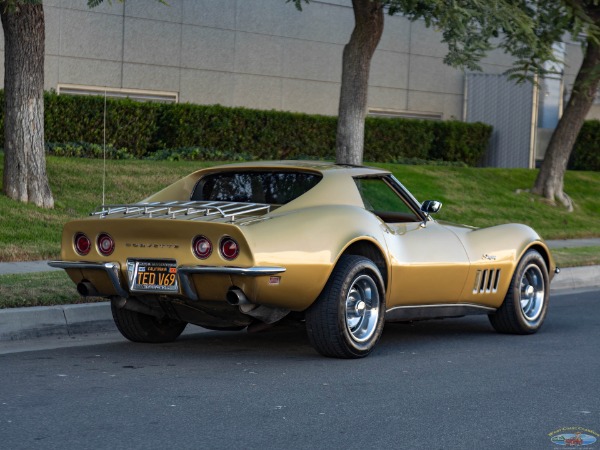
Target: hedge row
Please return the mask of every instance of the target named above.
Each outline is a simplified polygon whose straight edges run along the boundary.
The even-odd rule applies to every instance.
[[[108,99],[106,111],[106,141],[109,147],[119,151],[122,157],[128,154],[138,158],[149,157],[166,149],[191,149],[184,152],[187,156],[194,155],[199,159],[208,155],[250,155],[252,159],[334,159],[336,118],[332,117],[284,112],[185,104],[162,104]],[[480,161],[488,144],[492,129],[488,124],[451,121],[442,122],[402,119],[368,118],[366,122],[364,159],[368,161],[395,162],[408,159],[454,161],[475,165]],[[67,154],[90,151],[85,155],[92,157],[99,150],[89,144],[66,148],[64,143],[91,143],[97,145],[103,143],[104,123],[104,98],[61,95],[45,93],[45,141],[51,143],[63,143],[55,148],[55,154]]]
[[[579,134],[569,161],[569,168],[575,170],[579,170],[600,171],[600,120],[591,120],[585,122]]]

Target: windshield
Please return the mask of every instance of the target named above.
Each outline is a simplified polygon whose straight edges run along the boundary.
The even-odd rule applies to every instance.
[[[299,197],[315,186],[321,179],[320,175],[302,172],[282,171],[246,171],[242,172],[222,172],[210,174],[200,179],[193,190],[191,200],[198,201],[220,201],[260,203],[283,205]]]

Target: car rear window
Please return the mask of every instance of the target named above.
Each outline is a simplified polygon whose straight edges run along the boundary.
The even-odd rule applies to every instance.
[[[302,172],[276,171],[246,171],[244,172],[222,172],[210,174],[200,179],[193,190],[191,200],[200,201],[221,201],[263,203],[283,205],[302,195],[315,186],[321,179],[320,175]]]

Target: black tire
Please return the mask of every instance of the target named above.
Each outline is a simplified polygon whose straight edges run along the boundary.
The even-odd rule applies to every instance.
[[[385,311],[385,289],[381,275],[376,265],[370,259],[353,255],[343,255],[336,265],[323,291],[315,302],[306,312],[306,323],[309,340],[315,349],[324,356],[340,358],[359,358],[367,356],[374,348],[383,331]]]
[[[111,308],[114,321],[121,334],[130,341],[144,343],[163,343],[175,341],[186,327],[187,323],[180,321],[167,318],[160,320],[152,316],[129,310],[115,306],[114,302],[111,302]]]
[[[547,312],[549,297],[549,280],[547,264],[541,255],[536,250],[529,250],[521,259],[514,273],[502,306],[494,313],[489,315],[489,319],[495,330],[501,333],[520,334],[532,334],[538,331],[542,325]]]

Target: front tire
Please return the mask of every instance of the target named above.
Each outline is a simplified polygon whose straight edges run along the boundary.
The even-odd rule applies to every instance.
[[[121,334],[130,341],[144,343],[163,343],[175,341],[186,327],[187,323],[180,321],[167,318],[160,320],[155,317],[115,306],[115,302],[111,302],[111,309],[114,321]]]
[[[530,250],[523,256],[516,269],[504,301],[500,308],[493,314],[489,314],[489,319],[495,330],[501,333],[522,334],[532,334],[538,331],[542,325],[546,315],[549,297],[549,279],[547,265],[541,254],[534,250]]]
[[[381,336],[383,330],[385,311],[385,289],[381,275],[376,265],[369,259],[354,255],[343,255],[334,269],[323,291],[317,300],[306,312],[306,323],[309,340],[315,349],[324,356],[340,358],[359,358],[367,356],[373,349]]]

